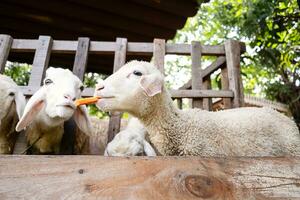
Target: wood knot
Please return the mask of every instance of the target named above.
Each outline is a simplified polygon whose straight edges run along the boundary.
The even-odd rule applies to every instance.
[[[83,174],[84,173],[84,169],[79,169],[78,172],[79,174]]]
[[[185,185],[189,192],[190,192],[194,195],[201,198],[210,198],[215,196],[215,195],[227,193],[229,188],[227,184],[218,179],[214,177],[200,176],[199,174],[198,176],[190,175],[185,178]]]

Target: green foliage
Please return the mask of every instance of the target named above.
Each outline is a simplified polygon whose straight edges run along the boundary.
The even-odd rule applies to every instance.
[[[5,70],[4,74],[11,77],[18,85],[24,86],[28,84],[30,76],[31,65],[19,63],[11,62],[7,62],[5,69]]]
[[[99,79],[105,79],[107,76],[101,74],[93,73],[86,73],[84,77],[84,83],[85,87],[92,87],[94,88],[96,84]],[[101,111],[94,105],[88,105],[87,107],[90,115],[95,116],[101,119],[109,117],[107,116],[109,115],[105,112]]]

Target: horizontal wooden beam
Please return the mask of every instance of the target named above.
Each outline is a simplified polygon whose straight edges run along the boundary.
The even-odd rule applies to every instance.
[[[233,96],[233,92],[229,90],[172,90],[170,91],[172,98],[193,98],[197,97],[202,98],[208,97],[213,98],[223,97],[232,98]],[[30,96],[34,94],[39,88],[39,87],[19,86],[20,90],[21,89],[25,96]],[[82,96],[86,97],[93,96],[94,92],[94,88],[87,88],[83,91]]]
[[[247,199],[279,199],[283,200],[300,198],[300,157],[286,158],[212,158],[190,157],[129,157],[125,158],[119,157],[85,156],[5,156],[1,155],[0,160],[0,196],[4,199],[140,199],[144,200],[153,199]]]
[[[206,98],[204,97],[211,98],[226,97],[230,98],[233,97],[233,92],[229,90],[171,90],[170,92],[172,97],[175,98],[198,98],[196,97],[202,98]]]
[[[34,52],[38,44],[38,40],[28,39],[14,39],[12,46],[12,52]],[[129,55],[153,55],[153,43],[147,43],[129,42],[127,51]],[[78,41],[54,40],[53,43],[52,53],[75,53],[77,49],[77,45]],[[91,41],[90,46],[90,53],[108,53],[112,54],[116,51],[116,46],[115,42],[105,42]],[[191,44],[166,44],[166,54],[191,55]],[[211,45],[201,45],[202,51],[202,55],[213,55],[217,56],[221,55],[225,55],[225,50],[223,45],[209,46]]]

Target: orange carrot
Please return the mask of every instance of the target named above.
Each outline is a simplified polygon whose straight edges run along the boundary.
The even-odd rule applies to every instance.
[[[77,99],[75,102],[76,107],[77,106],[89,104],[93,104],[97,102],[100,98],[101,97],[98,96],[94,97],[85,98]]]

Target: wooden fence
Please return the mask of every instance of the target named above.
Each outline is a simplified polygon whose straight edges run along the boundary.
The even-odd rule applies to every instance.
[[[161,72],[164,72],[164,59],[166,54],[186,55],[192,57],[192,78],[190,82],[190,88],[187,87],[180,90],[171,90],[171,94],[173,98],[178,99],[179,105],[181,107],[182,98],[193,98],[193,107],[198,107],[211,110],[211,98],[216,97],[222,97],[226,108],[239,107],[243,104],[243,89],[240,76],[240,54],[245,51],[245,47],[241,42],[230,40],[226,41],[224,45],[218,45],[214,46],[206,45],[201,45],[198,41],[191,44],[166,44],[165,40],[155,39],[153,43],[146,43],[128,42],[126,38],[117,38],[115,42],[106,42],[92,41],[88,38],[79,38],[78,41],[70,41],[54,40],[49,36],[40,36],[38,40],[30,39],[14,39],[8,35],[0,35],[0,74],[4,71],[6,61],[10,52],[35,52],[30,78],[28,86],[20,86],[26,96],[31,96],[40,86],[49,62],[51,53],[71,54],[75,54],[73,71],[82,81],[86,69],[89,53],[98,54],[114,54],[113,72],[117,71],[121,66],[125,64],[127,55],[153,55],[154,62]],[[121,113],[116,112],[110,114],[110,119],[108,137],[110,142],[120,129]],[[222,90],[211,90],[210,75],[221,67],[222,72]],[[204,69],[201,69],[201,56],[216,56],[216,60],[211,65]],[[93,88],[86,88],[83,92],[83,96],[93,96]]]
[[[296,199],[300,199],[300,158],[215,158],[187,157],[142,157],[120,158],[93,156],[42,156],[28,155],[24,156],[14,155],[1,155],[0,160],[0,199],[142,199]],[[155,39],[153,43],[143,43],[129,42],[124,38],[119,38],[114,42],[102,42],[92,41],[88,38],[80,38],[76,41],[67,41],[53,40],[48,36],[40,36],[38,40],[14,39],[7,35],[0,35],[0,73],[3,73],[9,52],[35,52],[32,70],[28,86],[21,87],[27,96],[32,95],[40,86],[52,52],[68,54],[75,53],[73,71],[79,78],[83,79],[89,53],[100,54],[114,54],[114,71],[118,70],[125,62],[127,55],[153,55],[155,64],[163,73],[164,69],[164,59],[166,54],[188,55],[192,57],[192,79],[179,90],[171,90],[172,98],[178,99],[179,106],[182,98],[191,98],[193,107],[202,107],[209,110],[211,106],[211,97],[222,97],[227,108],[243,106],[243,90],[240,75],[239,63],[240,55],[244,50],[244,46],[237,41],[229,40],[223,45],[212,46],[202,45],[197,41],[190,44],[166,44],[164,40]],[[222,91],[211,90],[210,75],[221,67]],[[120,113],[112,113],[110,119],[109,136],[110,140],[119,131]],[[216,60],[207,68],[201,70],[201,57],[206,55],[216,56]],[[83,96],[91,96],[94,88],[88,88],[83,92]]]

